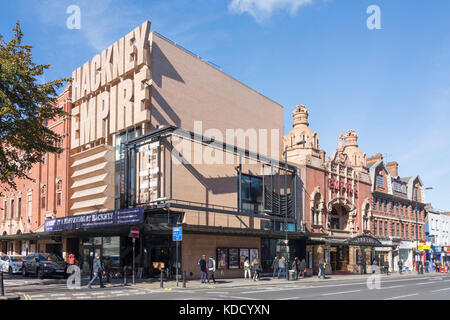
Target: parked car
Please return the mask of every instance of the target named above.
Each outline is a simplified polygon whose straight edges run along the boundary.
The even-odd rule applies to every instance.
[[[54,254],[42,253],[34,253],[29,255],[23,259],[22,275],[25,277],[29,274],[33,274],[37,275],[40,280],[46,276],[62,275],[65,278],[69,277],[66,272],[67,268],[67,263],[63,259],[58,256]]]
[[[0,262],[0,270],[3,272],[7,272],[10,274],[16,273],[20,273],[22,272],[23,260],[24,256],[14,255],[6,255],[1,257]]]

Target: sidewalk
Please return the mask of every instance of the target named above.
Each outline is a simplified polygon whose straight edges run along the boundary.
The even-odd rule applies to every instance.
[[[198,289],[227,288],[272,285],[289,285],[310,284],[325,283],[343,281],[367,280],[372,274],[361,275],[328,275],[325,280],[316,276],[295,280],[289,281],[285,279],[280,279],[269,277],[261,277],[261,281],[245,280],[243,278],[233,279],[216,279],[216,284],[203,284],[198,280],[190,280],[186,282],[186,288],[183,288],[183,284],[180,280],[177,288],[176,280],[164,281],[163,286],[165,290],[181,290]],[[381,274],[381,279],[420,278],[449,276],[447,274],[431,272],[420,275],[414,272],[400,274],[396,273],[388,275]],[[133,286],[131,283],[131,279],[127,279],[128,286],[148,289],[161,289],[159,279],[136,279],[136,284]],[[117,284],[108,285],[110,286],[116,286]]]

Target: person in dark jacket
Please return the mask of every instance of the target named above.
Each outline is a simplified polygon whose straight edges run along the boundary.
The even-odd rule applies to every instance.
[[[273,277],[274,279],[277,274],[279,269],[279,260],[278,256],[275,256],[275,257],[272,264],[273,273]]]
[[[294,270],[294,276],[295,280],[298,280],[298,275],[300,268],[300,263],[298,259],[298,257],[295,257],[293,262],[292,263],[291,269]]]
[[[100,287],[102,288],[106,287],[103,285],[102,274],[103,270],[102,265],[100,258],[100,254],[98,253],[97,252],[93,261],[93,271],[94,275],[90,282],[89,281],[88,287],[90,290],[91,286],[96,279],[99,278],[100,283]]]
[[[200,266],[201,276],[201,283],[206,283],[207,279],[207,270],[206,255],[202,255],[202,258],[199,260],[198,265]]]
[[[305,259],[302,259],[300,263],[299,273],[303,274],[302,275],[302,279],[303,278],[305,277],[306,269],[306,263]]]
[[[403,263],[402,259],[399,259],[398,264],[399,273],[402,274],[403,270]]]
[[[384,267],[386,275],[389,275],[389,262],[387,261],[384,262]]]

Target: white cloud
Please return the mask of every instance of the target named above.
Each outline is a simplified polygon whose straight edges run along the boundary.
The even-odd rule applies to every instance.
[[[230,12],[241,14],[246,13],[250,14],[258,23],[260,23],[267,19],[272,13],[276,11],[283,10],[289,11],[291,15],[294,15],[302,5],[303,6],[311,3],[315,0],[232,0],[228,8]]]

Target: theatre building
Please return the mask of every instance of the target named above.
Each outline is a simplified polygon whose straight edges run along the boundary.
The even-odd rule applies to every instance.
[[[243,257],[260,258],[267,269],[275,254],[305,256],[306,233],[303,226],[301,185],[297,166],[279,161],[283,142],[283,107],[240,82],[150,29],[150,23],[146,22],[97,55],[73,72],[68,107],[72,117],[64,120],[67,124],[65,172],[48,174],[48,181],[39,175],[33,188],[31,220],[36,223],[22,229],[21,239],[55,242],[57,251],[65,258],[73,251],[85,271],[89,271],[93,255],[97,251],[116,268],[130,267],[133,259],[132,240],[128,237],[131,225],[140,228],[140,236],[136,244],[136,265],[144,276],[158,275],[163,268],[167,274],[175,273],[176,261],[189,278],[200,278],[200,271],[197,263],[202,254],[216,257],[219,277],[242,277]],[[68,206],[59,210],[57,205],[40,210],[42,184],[47,192],[59,192],[58,178],[62,181],[62,202]],[[183,227],[183,239],[178,248],[172,237],[172,227]],[[16,241],[15,229],[3,228],[7,233],[0,241]],[[29,247],[32,251],[52,249],[48,247]],[[289,237],[289,248],[284,244]]]
[[[345,135],[341,133],[337,150],[326,160],[324,151],[319,149],[319,136],[309,126],[308,118],[309,112],[305,106],[298,106],[293,114],[294,118],[293,129],[284,139],[288,162],[298,166],[304,185],[302,196],[304,200],[303,205],[303,221],[305,225],[305,229],[311,236],[307,242],[307,265],[310,273],[317,274],[319,262],[327,260],[327,273],[346,273],[359,272],[361,263],[365,262],[369,271],[369,266],[376,247],[383,247],[380,241],[374,238],[371,229],[372,214],[371,201],[371,183],[365,154],[359,149],[357,141],[358,137],[354,130],[347,131]]]

